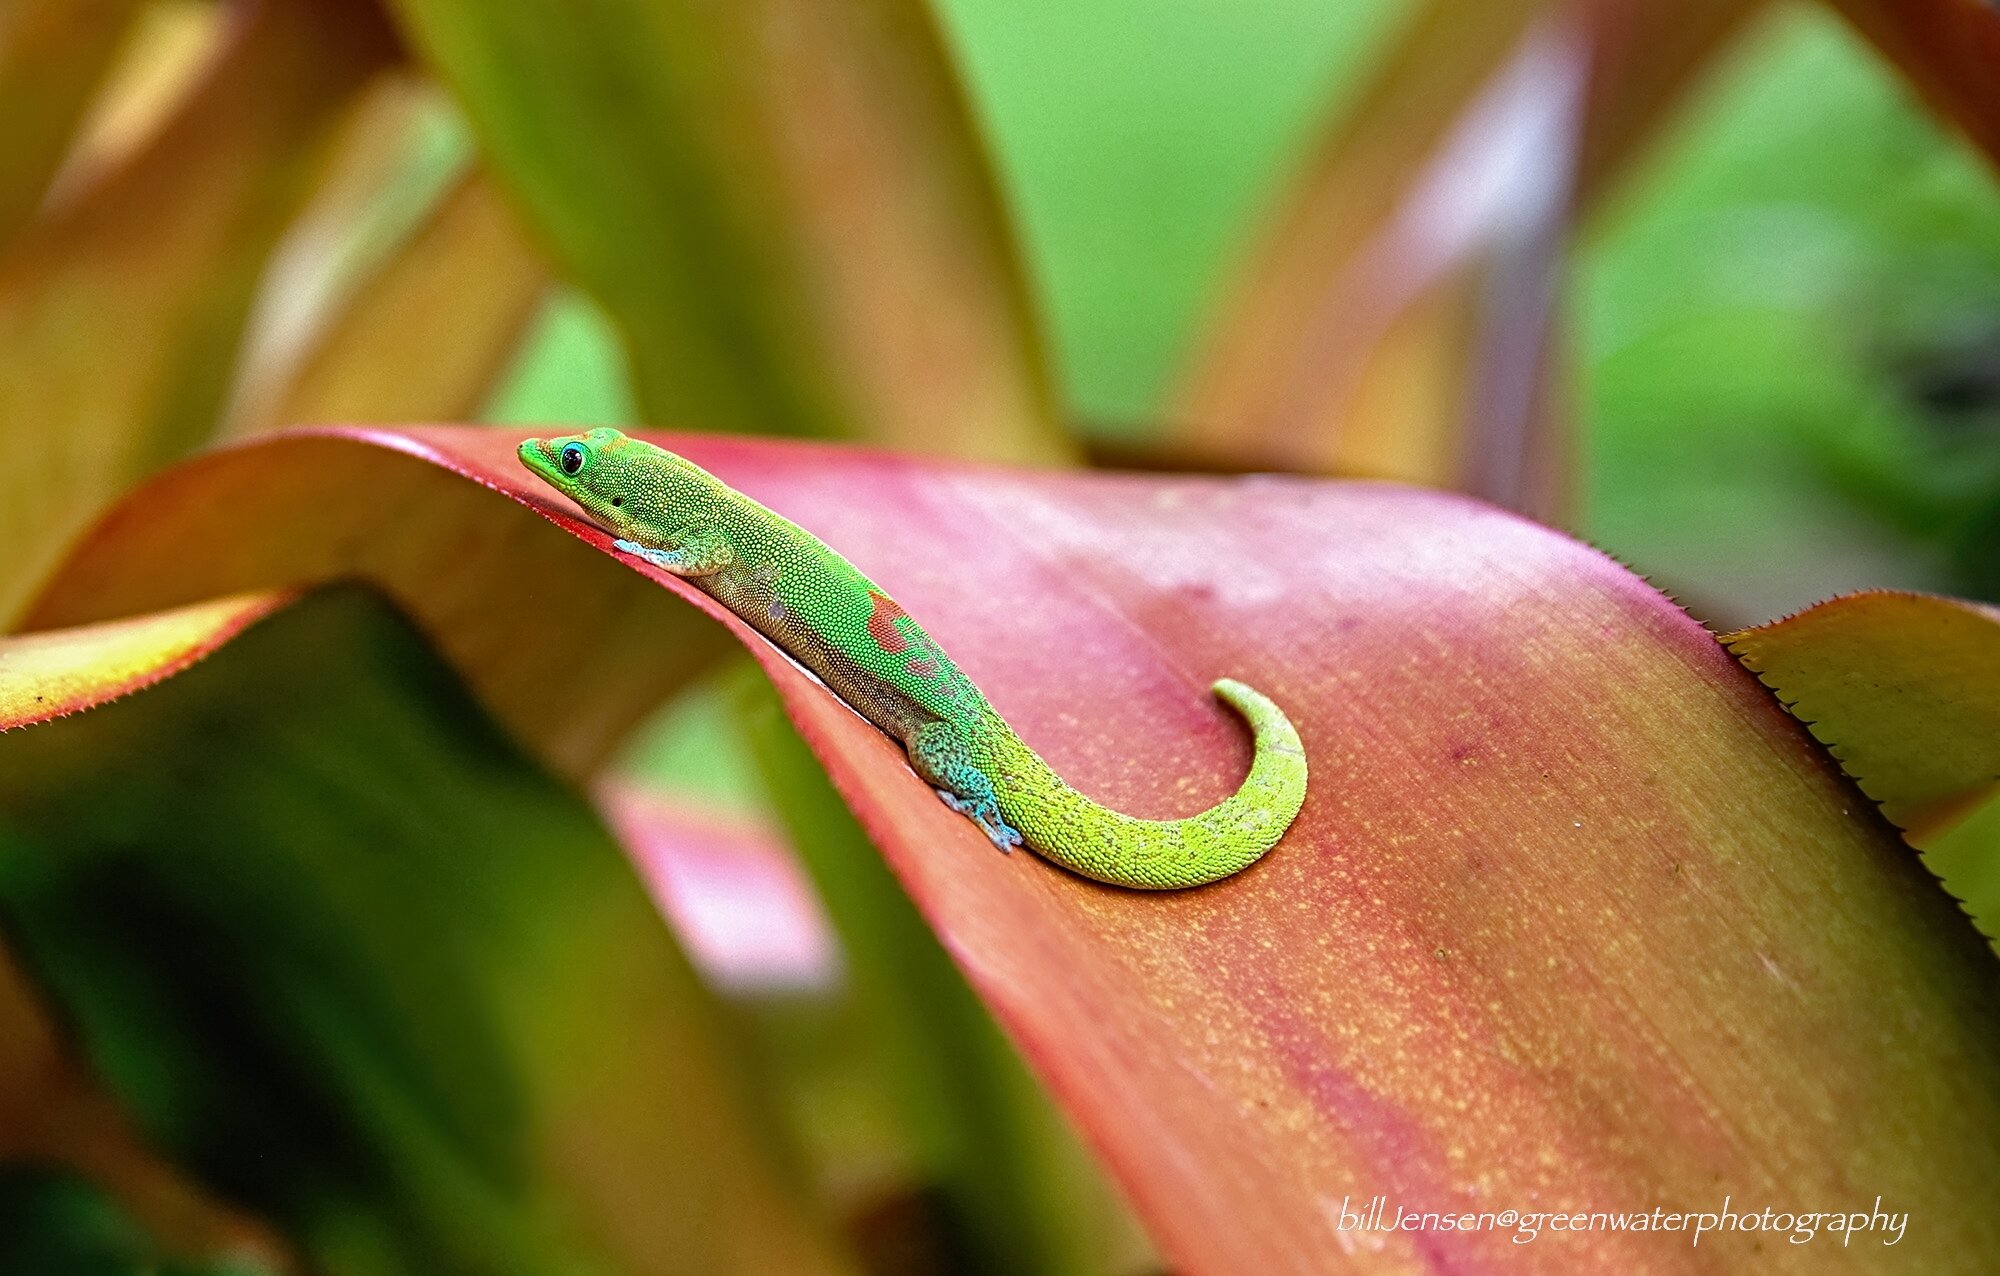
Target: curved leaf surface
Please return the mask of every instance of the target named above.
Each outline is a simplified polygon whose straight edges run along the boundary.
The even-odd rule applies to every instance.
[[[226,449],[166,472],[100,522],[88,539],[93,548],[62,572],[25,622],[33,630],[158,611],[193,600],[349,578],[370,580],[418,623],[514,736],[559,772],[578,776],[597,768],[637,722],[711,663],[730,639],[674,600],[603,559],[585,555],[526,520],[496,516],[492,494],[436,462],[444,459],[423,433],[382,431],[280,433],[267,445]],[[501,476],[505,437],[496,433],[484,448],[491,474]],[[266,582],[260,586],[217,588],[224,579]],[[547,694],[559,670],[563,695]]]
[[[1880,591],[1832,599],[1793,616],[1728,635],[1724,640],[1829,750],[1928,860],[1992,936],[2000,900],[2000,609],[1944,597]]]
[[[1258,685],[1293,713],[1313,761],[1313,788],[1297,827],[1260,866],[1216,887],[1160,898],[1082,882],[1027,856],[1000,857],[911,774],[895,747],[735,620],[680,582],[581,550],[608,542],[518,472],[509,435],[439,428],[293,434],[198,460],[142,490],[87,537],[33,613],[40,624],[68,623],[339,572],[376,576],[419,615],[516,731],[572,764],[682,656],[685,620],[642,638],[641,595],[689,602],[757,654],[807,740],[952,955],[1120,1180],[1176,1271],[1202,1273],[1410,1270],[1706,1270],[1719,1261],[1812,1271],[1914,1263],[1939,1272],[1979,1270],[2000,1241],[2000,991],[1979,940],[1815,744],[1702,628],[1611,560],[1553,533],[1460,498],[1381,485],[1007,472],[748,440],[660,437],[846,552],[925,623],[1031,742],[1085,791],[1139,815],[1181,814],[1216,799],[1241,776],[1248,745],[1203,688],[1224,673]],[[1664,1210],[1889,1208],[1922,1212],[1898,1247],[1777,1244],[1767,1235],[1543,1230],[1534,1245],[1505,1230],[1356,1235],[1340,1213],[1378,1194],[1413,1211]]]

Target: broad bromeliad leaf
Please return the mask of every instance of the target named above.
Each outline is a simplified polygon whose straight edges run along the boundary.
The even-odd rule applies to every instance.
[[[1808,727],[1925,857],[1991,937],[2000,938],[2000,708],[2000,609],[1921,594],[1874,592],[1837,598],[1785,619],[1730,634],[1724,641]]]
[[[928,9],[920,0],[878,0],[836,5],[755,0],[719,5],[673,0],[530,0],[498,6],[470,0],[397,0],[411,35],[461,102],[490,161],[568,276],[597,299],[622,331],[641,411],[653,422],[703,421],[712,428],[872,439],[912,449],[1050,461],[1070,451],[1053,419],[1032,308],[996,190]]]
[[[4,725],[43,721],[0,736],[0,898],[12,935],[94,1065],[157,1144],[216,1190],[274,1222],[318,1271],[385,1273],[841,1273],[851,1270],[807,1210],[766,1134],[711,1000],[675,948],[632,868],[579,795],[529,764],[379,596],[344,587],[300,600],[261,594],[110,624],[0,642]],[[78,1169],[128,1202],[150,1198],[114,1165],[70,1150],[91,1128],[50,1133]],[[158,1201],[140,1220],[164,1231]]]
[[[189,463],[145,487],[89,534],[30,613],[37,628],[86,623],[247,591],[360,575],[399,600],[518,739],[560,770],[589,769],[722,630],[759,658],[793,720],[938,937],[1123,1187],[1176,1272],[1706,1270],[1718,1262],[1800,1270],[1880,1266],[1886,1249],[1780,1245],[1756,1234],[1543,1233],[1529,1246],[1507,1231],[1355,1235],[1341,1214],[1379,1194],[1412,1211],[1668,1210],[1886,1208],[1918,1212],[1894,1257],[1939,1272],[1981,1270],[2000,1239],[2000,992],[1979,938],[1836,767],[1710,635],[1616,563],[1554,533],[1460,498],[1378,485],[1010,472],[751,441],[661,438],[847,552],[933,630],[1030,741],[1085,791],[1140,815],[1188,812],[1233,786],[1248,754],[1239,729],[1202,689],[1222,673],[1259,685],[1293,713],[1313,761],[1313,788],[1297,827],[1263,864],[1217,887],[1164,897],[1123,893],[990,848],[909,772],[896,748],[702,594],[599,553],[608,539],[529,484],[503,434],[439,428],[287,434]]]
[[[1427,0],[1363,93],[1322,144],[1188,380],[1173,449],[1235,469],[1266,467],[1396,478],[1459,489],[1550,518],[1571,503],[1557,299],[1572,221],[1630,160],[1711,57],[1762,5],[1760,0],[1621,0],[1604,5],[1551,0]]]

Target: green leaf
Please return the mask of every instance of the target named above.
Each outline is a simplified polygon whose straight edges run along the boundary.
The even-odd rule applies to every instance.
[[[65,1271],[50,1254],[62,1253],[86,1259],[93,1250],[108,1259],[110,1250],[195,1264],[234,1258],[251,1268],[285,1268],[290,1256],[268,1227],[200,1190],[143,1139],[120,1104],[89,1071],[11,953],[0,950],[0,1271]]]
[[[653,422],[699,422],[704,428],[866,438],[918,449],[1049,460],[1068,451],[1052,422],[1035,324],[998,197],[926,6],[918,0],[808,6],[759,0],[717,5],[683,0],[527,0],[497,6],[472,0],[398,0],[409,30],[461,102],[497,175],[509,185],[566,274],[600,303],[622,331],[641,411]]]
[[[24,955],[76,1031],[88,1058],[158,1143],[203,1180],[279,1224],[321,1270],[383,1272],[838,1272],[846,1269],[800,1206],[718,1028],[717,1011],[676,949],[628,863],[581,798],[525,761],[404,622],[372,594],[350,588],[314,595],[249,627],[197,665],[118,702],[0,736],[0,904]]]
[[[155,1241],[114,1201],[89,1182],[42,1168],[0,1167],[0,1270],[51,1276],[273,1276],[283,1269],[248,1255],[225,1255],[211,1259],[182,1260],[163,1254]]]

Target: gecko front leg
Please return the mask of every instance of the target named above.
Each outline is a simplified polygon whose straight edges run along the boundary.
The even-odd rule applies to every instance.
[[[736,554],[726,537],[714,527],[699,527],[676,536],[674,548],[652,548],[631,540],[619,539],[613,541],[613,549],[633,555],[677,576],[696,577],[711,575],[736,563]]]

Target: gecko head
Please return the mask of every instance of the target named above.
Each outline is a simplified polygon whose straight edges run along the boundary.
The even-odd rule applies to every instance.
[[[644,526],[674,526],[687,520],[687,508],[706,485],[694,479],[704,473],[675,455],[614,429],[602,428],[579,434],[524,440],[517,453],[527,469],[575,502],[592,522],[618,536],[629,537]]]

